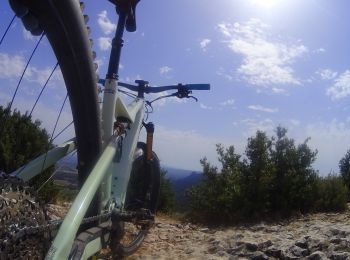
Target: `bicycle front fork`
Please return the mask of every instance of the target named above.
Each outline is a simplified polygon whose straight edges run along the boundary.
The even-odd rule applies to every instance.
[[[154,128],[154,124],[151,122],[147,123],[143,123],[143,124],[145,128],[147,133],[146,144],[146,158],[147,162],[149,162],[153,160],[153,142]]]

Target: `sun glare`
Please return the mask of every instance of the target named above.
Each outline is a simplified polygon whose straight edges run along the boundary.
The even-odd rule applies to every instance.
[[[272,8],[282,1],[283,0],[250,0],[251,4],[255,6],[264,8],[268,9]]]

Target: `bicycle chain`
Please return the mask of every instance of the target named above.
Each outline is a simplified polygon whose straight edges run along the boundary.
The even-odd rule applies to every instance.
[[[63,221],[61,220],[48,221],[46,206],[38,201],[35,191],[21,180],[15,177],[9,176],[0,172],[0,260],[7,259],[43,259],[49,248],[51,240],[51,232],[56,231]],[[107,212],[92,217],[84,218],[81,224],[87,224],[101,219],[105,219],[111,217],[111,212]]]

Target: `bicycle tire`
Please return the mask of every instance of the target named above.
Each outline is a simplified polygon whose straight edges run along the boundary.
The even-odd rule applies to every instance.
[[[79,1],[73,0],[36,0],[32,1],[16,0],[10,0],[11,7],[13,8],[17,16],[21,18],[26,29],[37,35],[43,31],[47,37],[58,61],[64,80],[70,102],[76,137],[78,164],[78,181],[81,187],[97,159],[102,147],[101,139],[99,109],[97,99],[96,74],[93,62],[91,46],[88,36],[88,32],[81,9],[79,5]],[[88,211],[87,216],[98,215],[100,209],[98,198],[95,198]]]
[[[153,214],[156,213],[160,192],[160,165],[158,157],[154,151],[153,153],[153,159],[151,162],[147,162],[146,157],[146,143],[139,142],[136,149],[134,161],[133,162],[129,185],[126,197],[125,210],[138,211],[140,208],[148,210]],[[146,237],[150,227],[149,223],[144,225],[139,224],[139,230],[128,230],[125,226],[126,223],[121,222],[121,229],[124,230],[124,237],[112,250],[115,257],[122,257],[127,256],[137,251]],[[128,243],[129,238],[127,238],[125,243],[126,232],[136,233]],[[133,202],[136,199],[142,202],[138,205]],[[147,163],[150,163],[149,171],[147,174]],[[136,193],[132,191],[136,191]]]

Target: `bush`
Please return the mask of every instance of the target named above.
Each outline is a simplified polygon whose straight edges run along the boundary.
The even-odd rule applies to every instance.
[[[347,188],[350,193],[350,150],[348,150],[346,154],[344,156],[340,161],[339,164],[340,174],[344,183],[347,187]],[[350,199],[350,195],[348,192],[348,200]]]
[[[236,212],[240,209],[241,195],[240,187],[237,184],[240,170],[238,169],[243,166],[239,161],[239,157],[234,152],[233,147],[230,147],[224,154],[222,146],[218,145],[217,150],[220,156],[219,158],[223,165],[223,169],[222,173],[218,173],[217,168],[210,165],[206,159],[202,159],[201,163],[203,167],[203,180],[197,185],[187,190],[186,195],[189,199],[190,218],[191,217],[202,222],[215,223],[222,223],[235,221],[237,217]]]
[[[0,122],[2,123],[0,126],[0,169],[7,173],[11,173],[29,161],[46,152],[53,145],[49,144],[49,137],[45,129],[42,130],[40,121],[33,122],[31,117],[28,113],[22,114],[18,111],[10,112],[9,109],[0,106]],[[40,196],[47,202],[53,200],[58,193],[58,189],[51,179],[39,193]],[[35,189],[38,189],[44,181],[48,179],[54,171],[54,167],[51,167],[30,181],[30,185],[34,186]]]
[[[175,195],[172,189],[171,184],[169,178],[166,177],[166,171],[162,169],[161,172],[161,179],[160,194],[160,198],[158,204],[158,211],[160,211],[164,213],[173,213],[176,207]]]
[[[326,178],[318,178],[317,182],[318,192],[318,199],[316,203],[316,207],[318,211],[342,211],[346,209],[347,203],[347,198],[348,190],[341,177],[335,175],[329,174]]]
[[[316,160],[317,150],[312,150],[308,145],[309,138],[297,146],[294,140],[287,137],[285,128],[277,127],[276,136],[269,138],[264,132],[258,131],[254,137],[249,138],[243,160],[240,155],[235,154],[233,145],[226,149],[221,145],[217,145],[217,151],[221,165],[221,170],[213,166],[205,159],[201,160],[204,177],[200,183],[187,191],[190,208],[190,216],[199,221],[218,224],[226,224],[238,221],[253,221],[275,217],[288,217],[296,213],[304,213],[317,211],[335,211],[344,210],[346,205],[344,200],[347,190],[341,179],[335,176],[329,176],[325,178],[319,178],[317,171],[313,169],[312,164]]]

